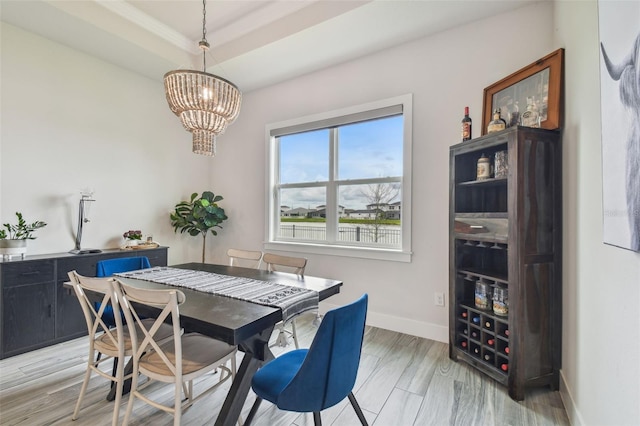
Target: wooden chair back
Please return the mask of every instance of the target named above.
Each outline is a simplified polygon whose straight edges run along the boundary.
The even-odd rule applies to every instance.
[[[292,272],[297,274],[303,276],[306,268],[307,260],[306,258],[295,257],[279,255],[271,253],[265,253],[263,256],[263,261],[267,266],[267,271],[277,271],[276,267],[285,267],[293,269]]]
[[[261,265],[263,255],[262,251],[257,251],[238,249],[231,248],[227,250],[227,255],[229,258],[229,266],[241,266],[259,269]]]

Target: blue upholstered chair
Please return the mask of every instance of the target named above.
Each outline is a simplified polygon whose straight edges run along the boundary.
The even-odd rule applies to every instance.
[[[96,267],[96,277],[109,277],[116,273],[127,272],[141,269],[150,268],[151,266],[148,258],[144,256],[140,256],[138,257],[115,258],[97,262]],[[112,327],[116,327],[112,306],[107,306],[104,311],[102,319],[106,324]],[[97,311],[100,307],[100,303],[95,302],[94,306]],[[124,315],[122,317],[124,321]]]
[[[144,256],[135,257],[118,258],[99,261],[96,266],[96,277],[106,277],[111,276],[116,273],[127,272],[141,269],[150,268],[151,266],[148,258]]]
[[[275,404],[282,410],[298,412],[313,412],[315,426],[321,425],[320,411],[335,405],[348,397],[362,425],[368,425],[352,391],[356,379],[360,358],[366,318],[368,295],[364,294],[360,299],[348,305],[329,311],[324,317],[310,348],[294,350],[284,354],[266,364],[256,372],[251,383],[257,398],[244,425],[249,425],[253,419],[262,400],[265,399]]]

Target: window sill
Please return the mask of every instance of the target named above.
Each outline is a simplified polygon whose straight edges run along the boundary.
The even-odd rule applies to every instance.
[[[317,244],[284,242],[268,242],[264,244],[264,250],[275,250],[314,254],[349,257],[410,263],[411,259],[412,253],[399,250],[374,248],[368,247],[359,247]]]

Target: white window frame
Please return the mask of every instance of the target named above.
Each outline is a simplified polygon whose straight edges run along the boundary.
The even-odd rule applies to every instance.
[[[267,143],[265,206],[267,214],[265,216],[265,250],[276,250],[371,259],[407,262],[411,261],[411,223],[412,133],[412,93],[395,97],[332,111],[265,125],[265,139]],[[310,123],[321,123],[327,120],[335,121],[343,117],[351,116],[401,105],[403,118],[403,174],[401,182],[401,208],[402,244],[401,248],[393,248],[349,245],[338,242],[283,241],[276,240],[279,220],[280,208],[276,188],[279,166],[279,155],[275,136],[281,129],[303,127]],[[335,183],[327,187],[327,205],[337,205],[335,198]],[[336,226],[327,219],[327,231],[329,236],[329,226]],[[356,184],[357,179],[349,182]],[[309,186],[310,182],[302,185]]]

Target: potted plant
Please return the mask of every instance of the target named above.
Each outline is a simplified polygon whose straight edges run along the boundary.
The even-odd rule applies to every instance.
[[[188,201],[182,201],[175,206],[175,211],[170,214],[171,223],[176,233],[179,229],[181,233],[187,232],[192,236],[202,235],[203,239],[202,252],[202,262],[205,263],[206,238],[209,232],[215,236],[218,234],[214,228],[223,228],[219,225],[228,218],[225,213],[224,209],[218,206],[217,202],[224,198],[209,191],[205,191],[198,199],[198,193],[193,193]]]
[[[19,212],[15,212],[18,220],[16,224],[4,223],[3,226],[6,229],[0,229],[0,254],[4,256],[8,256],[20,254],[24,258],[27,248],[27,240],[34,239],[33,233],[37,230],[47,225],[44,221],[39,221],[29,224],[24,220],[23,215]]]
[[[138,244],[142,239],[142,232],[139,230],[129,230],[124,233],[123,236],[125,240],[125,247],[129,247],[138,245]]]

